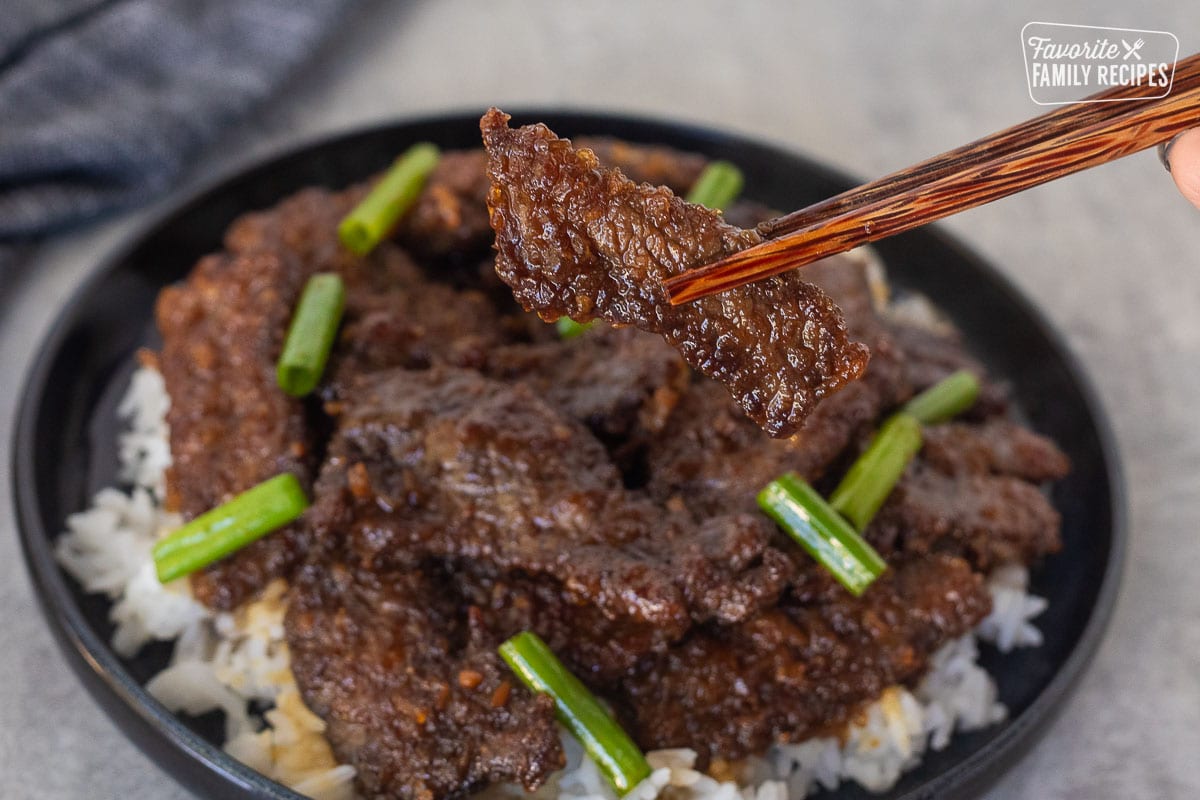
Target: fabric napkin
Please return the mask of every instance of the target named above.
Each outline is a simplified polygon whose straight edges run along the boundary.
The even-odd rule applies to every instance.
[[[104,213],[141,203],[167,190],[207,142],[280,86],[291,70],[310,55],[354,0],[4,0],[0,18],[0,293],[11,284],[24,243]]]

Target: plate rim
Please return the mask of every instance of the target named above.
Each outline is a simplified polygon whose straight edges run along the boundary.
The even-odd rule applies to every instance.
[[[24,560],[39,606],[70,666],[103,710],[150,761],[187,787],[227,793],[231,788],[271,800],[303,800],[300,795],[239,762],[191,730],[133,679],[109,644],[93,631],[73,598],[64,573],[54,557],[52,542],[59,532],[46,530],[39,519],[33,461],[35,424],[53,360],[63,345],[66,323],[93,290],[145,242],[187,210],[252,171],[356,137],[366,137],[420,126],[468,123],[479,116],[476,109],[460,108],[346,126],[280,143],[267,151],[242,158],[168,203],[128,233],[92,266],[52,320],[22,378],[9,459],[15,522]],[[925,800],[948,792],[978,790],[997,779],[1036,743],[1076,688],[1108,629],[1120,590],[1128,548],[1128,493],[1120,451],[1110,418],[1093,381],[1065,337],[1033,301],[999,268],[936,224],[922,231],[987,275],[997,290],[1032,321],[1039,335],[1049,342],[1079,393],[1091,421],[1110,490],[1111,544],[1097,596],[1075,646],[1032,702],[984,746],[898,800]],[[533,106],[516,108],[509,113],[518,120],[537,119],[566,127],[634,125],[700,141],[752,148],[800,163],[822,177],[849,184],[860,183],[850,175],[779,143],[708,125],[658,116],[601,109]]]

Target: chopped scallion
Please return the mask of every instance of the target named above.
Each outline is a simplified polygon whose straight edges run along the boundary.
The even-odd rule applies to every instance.
[[[367,195],[341,222],[338,229],[339,238],[343,245],[356,254],[362,256],[374,249],[390,232],[397,222],[418,198],[428,176],[438,162],[440,155],[438,148],[429,142],[414,145],[398,158]]]
[[[786,473],[768,484],[757,496],[758,506],[834,576],[851,593],[858,596],[886,569],[886,564],[876,551],[810,486],[794,473]]]
[[[345,289],[341,277],[334,273],[321,273],[311,277],[305,287],[293,315],[277,367],[277,384],[288,394],[295,397],[305,396],[315,389],[323,373],[336,336],[344,308]]]
[[[158,542],[152,552],[159,581],[166,583],[189,574],[217,561],[299,517],[308,506],[308,501],[296,477],[290,473],[283,473],[253,487],[220,506],[197,517]]]
[[[948,376],[911,399],[903,408],[903,412],[909,414],[923,424],[933,424],[945,421],[970,408],[978,397],[980,386],[978,379],[971,373],[965,370],[960,370]]]
[[[561,339],[570,339],[581,335],[591,329],[599,320],[592,320],[586,323],[579,323],[568,317],[560,317],[556,322],[556,327],[558,334]]]
[[[899,413],[888,419],[881,427],[866,449],[851,466],[829,499],[830,505],[860,531],[864,530],[889,495],[910,461],[921,448],[922,440],[920,422],[905,413]]]
[[[743,174],[735,165],[727,161],[718,160],[707,165],[695,182],[686,197],[687,202],[702,205],[714,210],[722,210],[734,201],[741,192],[744,182]]]
[[[558,720],[580,741],[588,754],[606,776],[619,795],[623,795],[651,773],[651,769],[642,752],[595,697],[561,662],[536,633],[525,631],[511,638],[500,646],[499,653],[520,680],[532,691],[548,694],[555,702]]]

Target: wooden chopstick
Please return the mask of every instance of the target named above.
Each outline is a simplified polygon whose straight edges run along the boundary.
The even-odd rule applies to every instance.
[[[1066,106],[796,212],[762,224],[758,230],[768,239],[760,244],[716,262],[683,273],[665,281],[673,305],[747,284],[881,238],[888,237],[1089,167],[1098,165],[1167,141],[1184,130],[1200,124],[1200,58],[1199,54],[1177,63],[1172,88],[1163,99],[1127,99],[1134,89],[1118,87],[1088,99],[1116,101]]]

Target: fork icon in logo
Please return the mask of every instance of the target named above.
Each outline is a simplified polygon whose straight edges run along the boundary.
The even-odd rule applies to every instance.
[[[1123,39],[1121,39],[1121,43],[1125,48],[1126,51],[1123,57],[1123,60],[1127,60],[1132,56],[1141,61],[1142,57],[1138,51],[1140,50],[1145,43],[1144,39],[1139,38],[1131,45]]]

